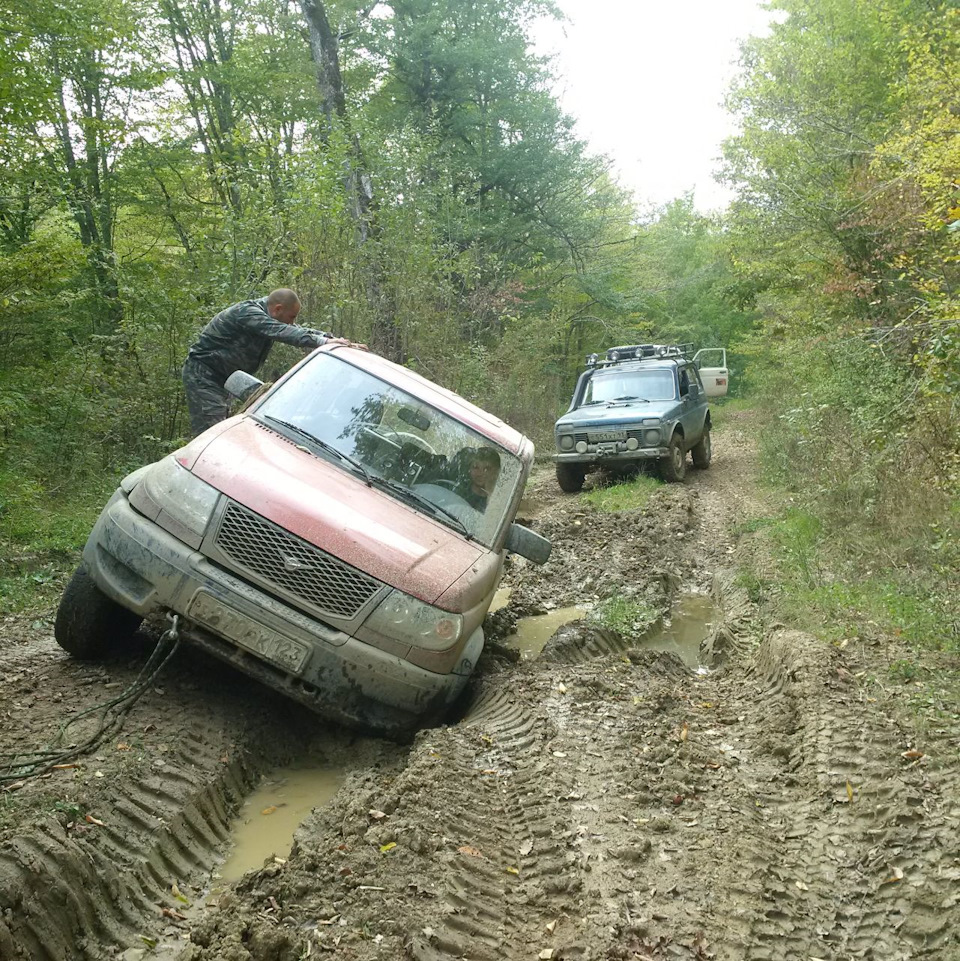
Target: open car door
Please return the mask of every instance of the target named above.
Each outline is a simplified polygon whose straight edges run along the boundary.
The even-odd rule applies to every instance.
[[[705,348],[696,352],[693,359],[699,371],[707,397],[723,397],[727,395],[729,374],[726,358],[726,350],[722,348]]]

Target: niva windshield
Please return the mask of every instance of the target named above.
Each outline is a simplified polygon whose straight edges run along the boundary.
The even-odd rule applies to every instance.
[[[635,400],[658,401],[675,399],[675,384],[672,370],[662,368],[645,370],[598,372],[592,377],[587,385],[583,403],[593,403],[620,400]]]
[[[492,547],[521,474],[520,459],[439,410],[356,367],[328,354],[319,354],[283,383],[255,410],[254,417],[319,456],[326,457],[410,507],[486,545]]]

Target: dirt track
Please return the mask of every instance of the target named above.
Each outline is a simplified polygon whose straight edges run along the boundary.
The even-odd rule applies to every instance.
[[[322,728],[307,714],[191,652],[183,652],[98,754],[0,797],[0,960],[161,956],[186,961],[283,961],[316,956],[344,959],[737,959],[960,958],[960,768],[957,723],[912,710],[908,688],[886,683],[888,663],[901,655],[893,641],[868,630],[838,647],[763,620],[731,578],[739,558],[763,552],[753,535],[734,536],[737,526],[763,512],[752,491],[753,449],[735,421],[715,436],[715,465],[679,486],[664,486],[642,513],[603,514],[557,491],[546,473],[534,483],[532,523],[555,542],[553,559],[541,570],[517,563],[510,569],[511,605],[490,621],[491,636],[504,631],[513,617],[615,594],[633,594],[664,611],[678,590],[713,591],[724,614],[711,639],[718,669],[696,675],[671,656],[637,649],[635,639],[575,624],[561,630],[536,661],[516,663],[491,642],[457,723],[422,732],[407,749]],[[302,823],[290,858],[249,874],[224,896],[203,901],[209,870],[221,856],[230,818],[263,769],[303,755],[342,760],[352,771],[333,800]],[[9,622],[0,654],[0,751],[43,744],[66,715],[135,677],[145,653],[94,669],[71,663],[41,630]]]

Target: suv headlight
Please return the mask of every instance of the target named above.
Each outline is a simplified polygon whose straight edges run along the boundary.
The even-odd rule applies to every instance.
[[[199,545],[217,503],[219,492],[179,464],[172,455],[152,466],[142,480],[131,492],[130,501],[135,508],[153,519],[157,524],[194,547]]]
[[[385,636],[422,648],[433,650],[444,650],[452,646],[461,636],[463,620],[460,615],[448,612],[427,604],[398,590],[393,590],[380,604],[363,625]]]
[[[572,450],[574,446],[574,438],[571,434],[560,435],[559,442],[559,446],[561,450]]]

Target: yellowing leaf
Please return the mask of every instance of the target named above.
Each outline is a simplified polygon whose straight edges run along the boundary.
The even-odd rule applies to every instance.
[[[850,781],[846,781],[846,789],[848,800],[852,804],[854,797],[854,792],[853,787]]]
[[[271,805],[261,810],[261,815],[271,815],[277,810],[277,806]]]
[[[391,850],[397,846],[396,842],[390,842],[380,846],[380,852],[385,853]]]
[[[510,873],[514,875],[519,875],[519,869],[512,866],[510,866],[505,869],[507,873]]]
[[[681,727],[680,736],[680,741],[683,742],[687,741],[689,727],[687,722],[685,721]]]

